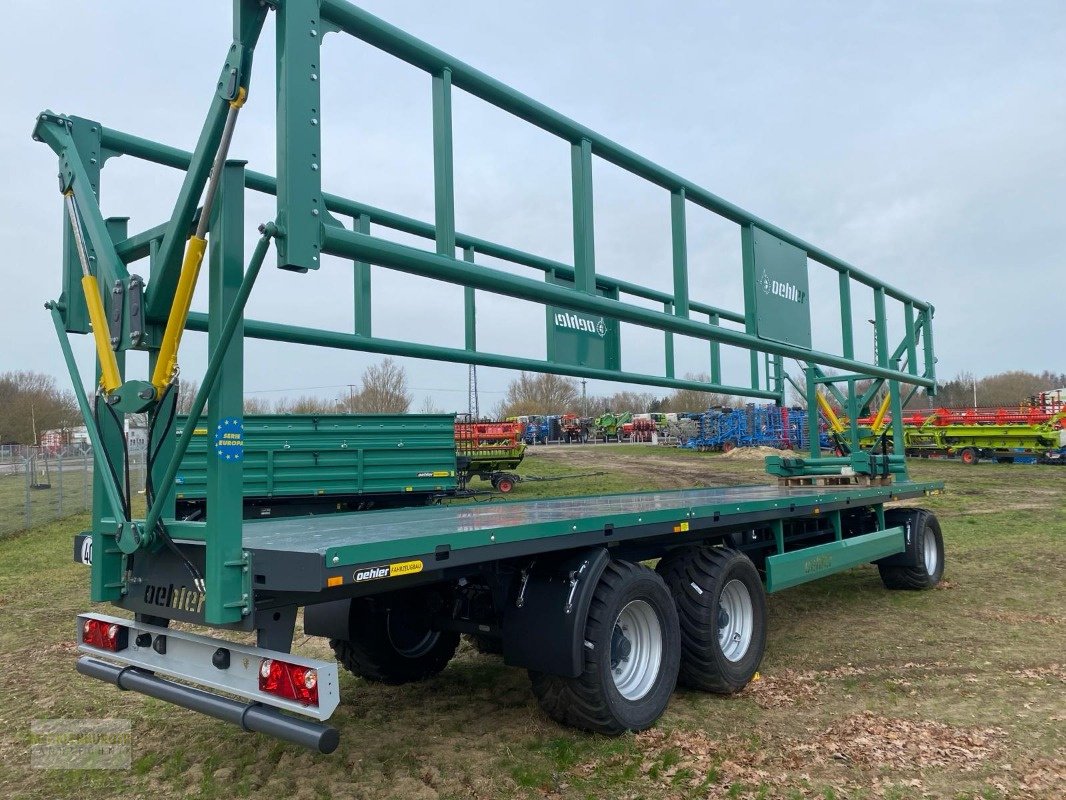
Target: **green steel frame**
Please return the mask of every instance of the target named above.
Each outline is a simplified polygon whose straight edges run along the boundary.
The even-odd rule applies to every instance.
[[[902,419],[901,385],[935,391],[932,306],[734,205],[343,0],[233,0],[233,34],[195,150],[188,152],[111,129],[91,120],[45,112],[38,116],[33,138],[48,144],[58,156],[60,188],[76,201],[98,281],[108,296],[111,342],[123,374],[126,349],[147,350],[154,368],[163,328],[175,298],[183,252],[200,213],[199,206],[232,102],[249,90],[253,52],[269,12],[276,16],[277,178],[247,170],[243,162],[228,160],[218,181],[219,201],[210,209],[209,312],[188,314],[187,329],[208,332],[209,364],[191,413],[208,408],[209,425],[242,414],[243,339],[252,338],[676,388],[688,388],[785,402],[785,357],[804,363],[807,397],[824,385],[852,421],[848,439],[859,454],[858,410],[886,382],[891,392],[893,426]],[[429,74],[432,87],[435,212],[433,222],[421,221],[322,191],[320,50],[326,33],[346,33]],[[572,266],[455,230],[451,100],[458,88],[563,140],[571,149],[574,253]],[[493,353],[477,349],[475,290],[587,313],[663,332],[666,357],[664,375],[643,374]],[[602,159],[666,191],[670,199],[673,292],[663,292],[599,273],[594,248],[592,159]],[[243,309],[272,243],[276,247],[279,267],[302,272],[319,269],[324,254],[353,262],[355,326],[350,334],[244,318]],[[108,469],[95,470],[93,600],[114,600],[121,594],[125,560],[135,551],[162,547],[157,522],[173,519],[173,477],[189,440],[162,441],[152,474],[159,491],[145,520],[131,520]],[[371,265],[464,286],[465,346],[428,345],[374,336],[370,311]],[[239,461],[213,464],[207,485],[212,511],[208,523],[174,525],[184,538],[206,543],[207,622],[232,624],[249,611],[247,556],[241,541],[241,474]],[[828,268],[839,275],[841,346],[839,353],[814,351],[809,345],[810,323],[787,336],[761,334],[757,306],[766,246],[783,258],[800,259],[803,286],[810,264]],[[181,170],[186,173],[168,222],[130,236],[123,218],[104,219],[97,201],[104,162],[120,154]],[[738,312],[695,300],[689,277],[687,210],[692,204],[740,226],[745,308]],[[98,459],[116,464],[121,478],[121,434],[105,413],[96,427],[64,334],[89,332],[86,304],[78,289],[82,273],[69,227],[65,232],[62,295],[51,307]],[[873,290],[876,357],[871,363],[855,357],[851,290],[855,282]],[[277,217],[260,228],[262,235],[244,271],[244,195],[247,189],[277,196]],[[674,373],[673,336],[677,334],[709,342],[709,383],[678,378]],[[143,382],[123,376],[124,386],[103,399],[121,413],[174,402],[173,394],[148,403]],[[721,378],[721,345],[750,351],[750,385],[728,385]],[[415,248],[373,234],[374,226],[434,240],[433,251]],[[887,300],[902,305],[904,337],[889,353]],[[537,277],[518,276],[476,262],[482,255],[529,268]],[[151,281],[129,272],[129,264],[148,258]],[[903,436],[897,434],[893,464],[902,474]],[[823,461],[815,443],[806,465],[816,473]],[[661,303],[662,312],[635,304],[625,297]],[[873,378],[865,397],[856,393],[856,381]],[[822,368],[844,371],[828,378]]]

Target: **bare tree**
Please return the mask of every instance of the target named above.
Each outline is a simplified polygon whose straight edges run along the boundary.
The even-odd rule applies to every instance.
[[[704,392],[693,389],[677,389],[669,396],[662,405],[663,410],[674,412],[698,412],[719,406],[736,407],[743,403],[736,397],[715,392]],[[696,374],[686,373],[684,380],[701,383],[710,383],[709,376],[705,373]]]
[[[55,429],[67,429],[80,425],[80,413],[72,392],[60,390],[54,376],[28,371],[11,371],[0,374],[0,441],[6,443],[35,444],[41,431]]]
[[[187,414],[190,410],[195,397],[199,390],[199,383],[196,381],[189,381],[179,378],[176,389],[177,395],[177,413],[182,414]]]
[[[509,384],[506,397],[501,406],[497,409],[502,417],[509,416],[574,412],[580,409],[580,394],[577,381],[573,379],[548,373],[541,374],[521,372],[518,378]]]
[[[422,402],[419,407],[418,413],[427,414],[439,414],[444,413],[443,409],[437,407],[433,397],[428,395],[424,397]]]
[[[271,402],[265,398],[257,396],[245,396],[243,400],[243,410],[244,414],[269,414],[271,411]]]
[[[408,389],[405,369],[389,357],[378,364],[369,366],[364,372],[361,378],[362,389],[347,400],[342,399],[341,403],[352,411],[362,413],[407,413],[413,397]]]
[[[337,413],[341,410],[336,401],[315,396],[306,395],[295,398],[281,398],[274,403],[274,412],[280,414],[326,414]]]

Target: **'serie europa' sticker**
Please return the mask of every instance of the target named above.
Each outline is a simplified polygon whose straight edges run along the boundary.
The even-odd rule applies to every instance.
[[[229,461],[241,461],[243,457],[243,421],[239,418],[226,418],[221,420],[216,429],[214,443],[217,456],[220,460]]]

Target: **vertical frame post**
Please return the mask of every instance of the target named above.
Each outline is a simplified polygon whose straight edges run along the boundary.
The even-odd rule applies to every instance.
[[[571,145],[575,284],[575,290],[589,294],[596,294],[593,191],[592,184],[592,153],[590,140],[583,139],[579,142]]]
[[[914,307],[912,302],[906,301],[904,304],[904,319],[906,342],[906,348],[908,359],[908,372],[913,375],[918,375],[917,356],[917,344]]]
[[[92,560],[90,582],[90,598],[94,603],[121,599],[125,558],[116,542],[117,527],[114,522],[104,523],[110,507],[104,482],[107,464],[95,463],[93,474],[92,532]],[[97,415],[102,445],[115,471],[120,488],[125,485],[125,466],[123,458],[125,436],[123,412],[117,412],[118,424],[108,411],[101,409]],[[128,237],[128,218],[112,218],[105,221],[107,232],[112,241],[120,241]],[[120,375],[124,380],[125,370],[125,351],[120,350],[115,354]],[[101,375],[100,361],[97,356],[95,376],[98,386]],[[104,404],[104,398],[97,396],[96,402]]]
[[[675,378],[675,367],[674,338],[672,332],[667,331],[664,335],[665,345],[665,374],[667,378]],[[675,310],[674,304],[668,302],[663,305],[663,312],[671,315]]]
[[[924,373],[927,378],[935,380],[936,372],[935,366],[936,360],[934,355],[933,336],[933,326],[932,322],[933,314],[933,307],[929,306],[923,313],[921,331],[922,329],[922,339],[924,350]]]
[[[842,354],[845,358],[854,359],[854,340],[851,295],[851,282],[850,275],[847,271],[839,272],[839,295],[841,319],[842,347]]]
[[[476,312],[475,291],[472,287],[464,286],[464,346],[467,351],[476,352],[477,348],[476,335]],[[475,254],[474,248],[466,247],[463,252],[464,260],[474,264]]]
[[[362,261],[354,261],[354,333],[361,336],[370,337],[372,333],[372,298],[371,267],[369,263]],[[366,235],[370,234],[370,217],[364,213],[353,218],[353,228],[356,232]]]
[[[885,293],[883,288],[877,286],[874,290],[874,315],[876,364],[880,367],[887,367],[889,361],[885,299]]]
[[[243,320],[229,342],[221,369],[226,379],[216,381],[209,396],[206,426],[209,438],[207,456],[207,518],[205,579],[207,586],[204,620],[214,624],[237,622],[241,619],[245,604],[245,563],[243,544]],[[244,259],[244,199],[245,177],[244,162],[230,161],[224,165],[217,209],[210,236],[208,342],[209,355],[222,345],[222,330],[242,282]],[[240,447],[219,443],[225,434],[242,436]]]
[[[758,336],[758,328],[756,312],[757,302],[757,279],[755,273],[754,228],[751,224],[741,225],[742,264],[745,313],[745,332],[752,336]],[[750,349],[749,353],[750,371],[750,384],[753,389],[759,389],[759,373],[758,352]]]
[[[808,366],[805,370],[806,377],[807,415],[809,454],[812,459],[820,458],[820,437],[819,410],[817,396],[818,388],[814,366]]]
[[[721,384],[721,344],[715,340],[710,343],[710,382],[713,384]],[[709,314],[709,323],[716,326],[720,324],[720,316],[717,314]]]
[[[320,48],[323,29],[319,15],[319,0],[288,0],[276,7],[277,23],[277,193],[278,223],[284,234],[276,240],[280,267],[298,272],[320,267],[321,228],[326,213],[321,186],[321,132]]]
[[[687,251],[686,198],[684,188],[671,193],[671,220],[674,294],[674,314],[687,318],[689,314],[689,291]]]
[[[455,257],[454,177],[453,168],[451,81],[451,70],[447,68],[432,77],[432,101],[435,208],[435,230],[436,252],[451,258]]]

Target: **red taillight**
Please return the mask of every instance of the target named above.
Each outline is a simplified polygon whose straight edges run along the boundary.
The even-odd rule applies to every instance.
[[[84,619],[82,626],[82,641],[85,645],[114,652],[120,651],[128,647],[128,628],[112,623],[95,619]]]
[[[285,662],[275,659],[264,658],[261,662],[259,672],[259,690],[299,702],[305,705],[319,705],[317,669]]]

